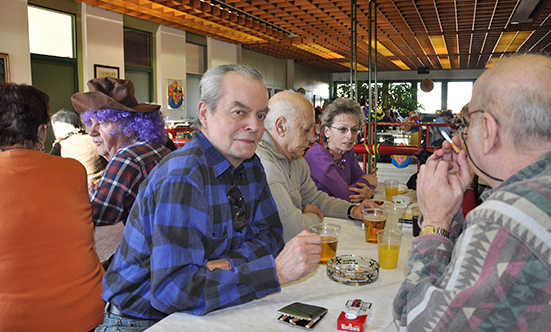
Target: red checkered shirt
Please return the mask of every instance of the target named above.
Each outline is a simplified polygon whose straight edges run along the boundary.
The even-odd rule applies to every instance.
[[[129,212],[136,198],[140,184],[146,178],[149,173],[160,161],[165,156],[171,152],[165,145],[153,142],[143,141],[139,141],[119,149],[116,154],[109,162],[97,187],[90,193],[90,197],[92,205],[92,215],[95,226],[101,226],[114,224],[121,221],[125,224]]]

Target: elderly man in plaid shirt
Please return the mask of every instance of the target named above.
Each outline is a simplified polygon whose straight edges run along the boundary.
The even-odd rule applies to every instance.
[[[198,106],[199,130],[184,147],[170,154],[152,171],[140,190],[127,222],[123,240],[104,279],[102,297],[107,303],[104,322],[95,331],[135,331],[146,328],[173,312],[184,312],[196,315],[202,315],[214,310],[244,303],[279,291],[281,285],[297,280],[317,269],[321,250],[321,237],[305,231],[284,246],[282,226],[267,183],[263,167],[255,151],[264,131],[264,120],[268,111],[267,102],[267,91],[260,73],[247,65],[226,65],[210,69],[204,75],[200,84],[201,100]]]
[[[140,184],[163,157],[171,151],[165,146],[167,137],[160,105],[148,104],[139,104],[134,95],[133,81],[106,77],[92,79],[88,82],[89,92],[74,94],[71,99],[75,110],[80,113],[84,122],[91,127],[89,133],[97,147],[98,153],[108,161],[106,168],[96,187],[91,190],[90,195],[92,206],[92,218],[96,226],[112,225],[118,222],[125,222],[136,197]]]

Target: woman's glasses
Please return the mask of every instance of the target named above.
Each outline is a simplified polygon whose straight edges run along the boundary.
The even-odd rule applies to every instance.
[[[247,217],[245,209],[244,198],[242,193],[239,188],[234,184],[227,192],[228,199],[232,209],[233,221],[233,227],[234,231],[239,232],[243,230],[247,223]]]
[[[355,128],[349,128],[344,126],[338,127],[330,126],[331,128],[336,129],[339,133],[343,134],[343,135],[348,133],[349,130],[353,135],[357,135],[359,131],[359,129]]]

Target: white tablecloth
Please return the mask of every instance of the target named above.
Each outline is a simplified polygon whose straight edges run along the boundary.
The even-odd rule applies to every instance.
[[[340,284],[328,278],[325,265],[320,265],[317,270],[306,277],[294,283],[283,286],[281,292],[241,305],[219,310],[203,316],[195,316],[183,313],[174,313],[162,320],[147,331],[226,331],[300,331],[300,328],[290,326],[277,320],[278,316],[277,311],[284,306],[297,301],[328,308],[328,313],[313,331],[337,331],[337,319],[346,302],[357,298],[373,303],[371,316],[367,323],[366,331],[396,331],[393,321],[392,308],[394,298],[406,274],[406,262],[410,252],[412,236],[411,229],[405,229],[397,269],[393,270],[380,269],[379,279],[371,284],[360,286],[351,286]],[[378,260],[377,245],[366,242],[360,221],[327,218],[323,221],[341,224],[342,227],[337,250],[337,255],[350,254],[364,256]]]

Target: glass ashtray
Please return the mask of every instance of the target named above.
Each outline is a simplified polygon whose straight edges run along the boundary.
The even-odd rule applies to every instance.
[[[379,262],[369,258],[353,255],[339,255],[326,262],[327,268],[327,274],[329,278],[337,282],[348,285],[356,286],[369,284],[375,282],[379,276]]]

